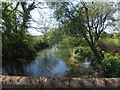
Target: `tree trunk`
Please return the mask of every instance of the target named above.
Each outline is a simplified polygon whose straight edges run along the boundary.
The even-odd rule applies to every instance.
[[[95,43],[94,42],[90,42],[86,35],[83,33],[83,36],[89,45],[95,57],[98,61],[99,64],[103,58],[99,52],[97,50],[95,46]]]
[[[92,44],[89,44],[91,49],[92,50],[95,57],[98,61],[100,64],[100,62],[103,58],[99,52],[97,50],[94,43],[90,43]]]

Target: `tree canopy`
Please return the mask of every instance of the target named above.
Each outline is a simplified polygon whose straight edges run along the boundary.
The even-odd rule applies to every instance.
[[[101,33],[103,33],[107,27],[114,25],[113,20],[114,22],[114,18],[113,15],[116,11],[116,8],[114,3],[110,3],[94,2],[80,2],[76,4],[75,4],[71,2],[60,2],[56,3],[50,3],[50,9],[51,7],[54,11],[54,15],[56,19],[56,20],[60,22],[60,27],[63,27],[66,34],[72,35],[76,37],[81,37],[81,34],[84,38],[88,43],[88,44],[92,50],[95,56],[99,61],[100,59],[101,61],[102,57],[100,53],[98,49],[97,51],[97,46],[96,46],[98,41],[99,41]]]
[[[3,32],[2,37],[2,42],[3,42],[2,44],[3,48],[2,46],[3,54],[2,52],[3,56],[3,60],[11,61],[15,61],[17,59],[19,61],[18,59],[23,58],[23,59],[30,58],[28,57],[29,55],[34,56],[34,51],[32,43],[32,39],[28,33],[27,29],[28,27],[29,21],[31,17],[30,16],[30,11],[34,9],[35,8],[34,3],[34,2],[27,6],[27,3],[25,2],[17,2],[15,6],[11,3],[3,2],[2,5],[2,34]],[[21,11],[19,8],[17,7],[21,7]]]

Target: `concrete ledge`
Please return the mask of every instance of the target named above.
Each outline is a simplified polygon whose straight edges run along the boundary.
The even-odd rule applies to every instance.
[[[57,78],[59,77],[53,78],[47,77],[49,78],[43,77],[34,77],[28,76],[30,77],[24,76],[7,76],[1,75],[0,78],[0,83],[2,83],[2,88],[116,88],[120,88],[120,78],[75,78],[63,77]],[[120,90],[120,89],[117,89],[119,90]]]

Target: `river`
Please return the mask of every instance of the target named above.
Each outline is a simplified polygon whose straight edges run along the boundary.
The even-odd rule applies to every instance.
[[[52,77],[56,77],[54,76],[59,77],[64,76],[70,69],[61,58],[58,58],[55,54],[55,53],[58,49],[57,46],[55,46],[52,48],[44,51],[39,55],[41,56],[37,56],[37,58],[31,63],[23,65],[22,66],[13,64],[11,65],[4,66],[2,69],[2,74],[13,75],[18,75],[33,76],[39,76]]]

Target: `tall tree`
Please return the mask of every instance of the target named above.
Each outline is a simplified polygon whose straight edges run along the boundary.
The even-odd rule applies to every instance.
[[[56,20],[60,22],[60,27],[61,27],[65,28],[63,30],[70,35],[74,35],[74,36],[78,37],[82,35],[87,42],[94,54],[97,60],[99,60],[99,61],[103,59],[102,55],[100,53],[97,49],[96,45],[100,38],[101,33],[103,33],[108,26],[113,25],[112,18],[113,20],[113,14],[114,14],[116,10],[115,11],[114,4],[112,3],[108,3],[88,2],[90,3],[84,2],[73,3],[69,2],[60,2],[56,3],[52,3],[50,4],[50,8],[54,9],[54,13]]]
[[[11,60],[14,61],[16,59],[20,58],[24,58],[24,59],[28,58],[28,55],[31,55],[32,51],[33,52],[35,51],[33,50],[31,45],[29,44],[31,43],[30,40],[32,39],[30,39],[28,34],[27,33],[28,23],[30,19],[30,11],[34,9],[35,8],[34,3],[34,2],[27,6],[26,3],[27,2],[17,2],[17,3],[13,5],[12,3],[7,2],[3,2],[2,5],[2,19],[1,17],[2,21],[2,44],[3,48],[2,46],[3,54],[2,52],[3,56],[2,54],[3,58],[3,62],[4,60],[11,61]],[[19,8],[17,7],[21,7],[21,11]]]

